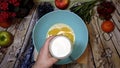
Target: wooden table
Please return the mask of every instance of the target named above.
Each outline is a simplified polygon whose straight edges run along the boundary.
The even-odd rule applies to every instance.
[[[113,13],[111,21],[113,21],[115,25],[115,28],[113,32],[109,33],[104,33],[101,29],[101,23],[104,21],[100,19],[99,18],[96,14],[92,17],[91,23],[85,25],[87,26],[89,33],[89,38],[88,47],[88,52],[86,56],[87,56],[87,63],[83,64],[77,63],[72,63],[64,65],[53,65],[52,68],[120,68],[120,1],[118,0],[113,0],[114,5],[115,3],[116,11]],[[36,5],[30,12],[28,16],[27,16],[23,19],[18,19],[14,20],[15,23],[10,27],[7,29],[3,29],[5,28],[0,27],[0,31],[2,30],[6,30],[10,32],[14,35],[14,41],[12,45],[10,47],[6,48],[0,48],[0,68],[18,68],[14,66],[18,65],[17,64],[17,58],[19,58],[22,54],[24,50],[27,46],[28,41],[35,23],[37,20]]]

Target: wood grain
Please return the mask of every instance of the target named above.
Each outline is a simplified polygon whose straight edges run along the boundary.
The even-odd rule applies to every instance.
[[[91,21],[88,25],[87,23],[86,25],[88,29],[89,34],[89,38],[88,47],[87,46],[88,53],[85,54],[85,56],[81,57],[77,60],[80,63],[71,63],[63,65],[54,65],[50,68],[119,68],[120,66],[120,1],[118,0],[112,0],[116,8],[115,12],[112,15],[112,19],[110,20],[114,23],[115,27],[114,31],[110,33],[106,33],[102,31],[101,26],[103,20],[101,20],[98,16],[96,10],[96,6],[94,10],[95,11],[94,16],[93,16]],[[14,22],[15,22],[12,26],[7,29],[0,27],[0,31],[5,30],[6,30],[10,32],[14,35],[14,41],[12,45],[10,47],[6,48],[1,48],[0,46],[0,68],[17,68],[17,64],[20,62],[17,59],[21,56],[27,46],[27,43],[30,36],[35,23],[37,20],[37,14],[36,10],[37,6],[36,6],[31,10],[30,14],[23,19],[15,19]]]
[[[29,25],[30,27],[32,17],[34,12],[34,10],[32,10],[29,15],[24,18],[25,19],[20,20],[18,19],[15,24],[14,24],[9,28],[6,30],[10,32],[14,35],[14,40],[13,44],[9,47],[6,53],[3,57],[4,57],[2,60],[1,65],[0,63],[0,67],[5,68],[13,68],[14,66],[14,64],[17,58],[18,54],[23,46],[25,46],[25,42],[27,45],[27,40],[28,42],[27,38],[29,37],[28,35],[26,39],[26,35],[28,31]]]

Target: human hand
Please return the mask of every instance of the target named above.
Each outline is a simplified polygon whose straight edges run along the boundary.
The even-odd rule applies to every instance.
[[[39,53],[36,61],[33,67],[34,68],[50,68],[54,63],[58,61],[59,60],[55,58],[51,56],[51,55],[48,48],[49,48],[49,44],[52,38],[55,38],[53,36],[51,37],[49,37],[46,41],[44,45],[41,49]]]

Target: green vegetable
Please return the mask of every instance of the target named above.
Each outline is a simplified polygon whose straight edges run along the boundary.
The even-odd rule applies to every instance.
[[[92,1],[81,3],[81,5],[74,6],[70,8],[70,12],[71,11],[75,13],[83,19],[84,21],[89,23],[91,20],[92,12],[91,14],[93,7],[94,9],[95,4],[99,1],[97,0],[93,1]]]

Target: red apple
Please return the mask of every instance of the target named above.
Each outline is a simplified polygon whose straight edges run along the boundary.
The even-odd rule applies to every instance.
[[[57,8],[62,9],[66,9],[68,7],[70,0],[55,0],[55,4]]]

